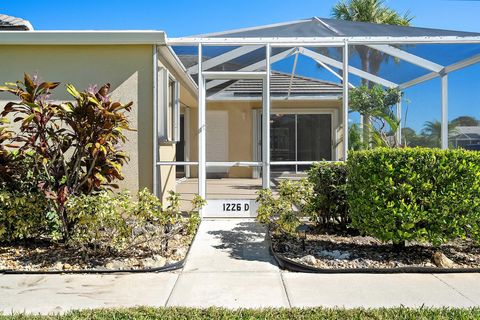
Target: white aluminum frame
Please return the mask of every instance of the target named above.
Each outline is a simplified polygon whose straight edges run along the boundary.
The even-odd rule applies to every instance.
[[[202,70],[207,70],[238,57],[254,51],[263,47],[262,46],[255,46],[242,46],[210,59],[202,62]],[[187,69],[188,74],[197,74],[199,69],[198,70],[198,64]]]
[[[369,73],[354,67],[348,65],[344,65],[342,62],[326,56],[315,52],[311,50],[302,47],[298,49],[300,53],[313,59],[318,62],[322,62],[329,65],[339,69],[343,71],[343,68],[347,68],[349,72],[356,75],[360,77],[389,88],[394,88],[398,87],[398,84]]]
[[[347,39],[345,41],[343,48],[343,97],[342,101],[343,105],[343,112],[342,117],[343,115],[343,160],[346,161],[348,157],[348,145],[349,141],[348,137],[349,123],[349,119],[348,115],[349,109],[349,85],[348,87],[349,79],[349,63],[349,44]]]
[[[413,64],[437,73],[443,70],[444,66],[438,64],[410,53],[389,45],[367,45],[369,47],[387,54],[391,56]]]
[[[265,61],[266,65],[266,76],[263,82],[263,86],[262,123],[262,160],[263,164],[262,169],[262,188],[270,188],[270,178],[271,174],[270,161],[270,119],[271,99],[270,95],[271,59],[271,48],[270,44],[266,44],[266,57]]]
[[[291,48],[293,49],[286,50],[282,52],[270,57],[270,64],[277,62],[288,57],[296,52],[296,48]],[[253,71],[263,67],[266,63],[265,59],[258,62],[252,64],[248,66],[244,67],[237,71],[233,71],[236,72]],[[229,80],[217,80],[219,79],[208,82],[206,89],[208,89],[207,90],[222,84]]]
[[[448,149],[448,74],[444,73],[441,77],[441,149]]]
[[[287,100],[289,99],[291,92],[293,81],[296,71],[296,69],[298,61],[299,54],[300,53],[296,52],[291,74],[288,90],[287,95]]]
[[[199,133],[198,146],[199,159],[198,164],[198,186],[199,194],[202,198],[206,198],[206,168],[210,166],[221,167],[230,167],[234,166],[249,167],[263,167],[262,182],[262,186],[266,188],[270,187],[270,173],[269,130],[269,117],[263,117],[263,125],[265,129],[263,134],[262,145],[262,162],[249,162],[245,161],[227,162],[206,162],[206,121],[205,117],[206,111],[206,91],[209,87],[205,84],[207,80],[220,81],[225,81],[243,79],[262,79],[264,88],[263,101],[263,113],[269,115],[270,113],[270,69],[271,49],[268,43],[266,46],[265,71],[252,71],[248,70],[230,71],[203,71],[202,60],[202,43],[198,44],[198,73],[199,91],[198,95],[199,99],[198,103],[199,107],[198,126]],[[203,210],[199,210],[201,217],[205,216]],[[166,163],[160,163],[165,165]]]
[[[206,37],[184,37],[167,39],[167,44],[171,46],[195,46],[201,43],[205,45],[218,46],[232,46],[255,45],[264,45],[269,44],[273,47],[317,46],[334,46],[341,47],[346,40],[351,45],[390,44],[436,44],[467,43],[480,43],[480,36],[468,36],[464,37],[454,36],[407,36],[395,37],[385,36],[363,37],[352,37],[338,36],[336,37],[255,37],[250,38]]]
[[[199,69],[198,78],[198,85],[199,89],[198,94],[198,182],[199,180],[198,186],[199,196],[206,200],[206,123],[206,99],[205,101],[206,93],[205,86],[206,82],[203,76],[202,62],[203,56],[202,43],[198,43],[198,65]],[[203,217],[203,209],[200,209],[200,216]]]
[[[199,162],[160,162],[155,158],[155,165],[198,165],[199,170],[199,195],[206,199],[206,167],[211,165],[229,167],[234,166],[263,167],[263,177],[262,186],[267,189],[270,185],[270,165],[292,165],[311,164],[315,161],[288,161],[270,162],[270,124],[269,117],[262,116],[262,162],[206,162],[205,121],[206,90],[235,79],[249,79],[260,78],[264,79],[263,110],[263,115],[270,115],[270,65],[291,55],[300,53],[315,60],[343,82],[343,97],[342,101],[343,115],[343,160],[348,159],[348,133],[349,89],[354,87],[349,81],[349,73],[353,74],[389,88],[397,88],[402,90],[437,77],[441,78],[442,115],[441,148],[448,148],[448,73],[461,69],[480,62],[480,54],[448,66],[443,66],[392,46],[400,44],[480,44],[480,36],[464,37],[447,36],[445,37],[320,37],[286,38],[279,37],[265,38],[218,38],[192,37],[168,39],[167,44],[171,46],[186,46],[193,45],[198,46],[198,64],[188,69],[189,74],[198,73],[198,103],[199,107],[198,130]],[[349,47],[353,45],[365,45],[407,62],[412,63],[432,72],[425,75],[401,84],[397,84],[349,65]],[[266,55],[265,59],[236,71],[228,72],[213,72],[207,70],[242,55],[261,48],[266,47]],[[202,46],[237,46],[239,47],[204,62],[202,60]],[[343,47],[343,61],[338,61],[310,50],[305,47]],[[271,57],[272,47],[285,47],[292,48]],[[342,76],[334,71],[330,66],[342,70]],[[401,116],[401,102],[397,107],[397,115]],[[397,132],[397,137],[401,142],[401,126]],[[264,66],[266,71],[256,71]],[[207,83],[206,79],[215,79]]]

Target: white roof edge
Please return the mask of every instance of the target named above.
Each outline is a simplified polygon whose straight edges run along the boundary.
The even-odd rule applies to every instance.
[[[347,42],[352,45],[359,44],[417,44],[428,43],[432,44],[451,43],[480,43],[480,36],[372,36],[368,37],[358,36],[353,37],[341,36],[325,37],[258,37],[254,38],[216,37],[209,37],[205,38],[199,37],[189,37],[169,38],[167,42],[170,46],[183,45],[195,45],[199,43],[210,45],[228,45],[232,46],[239,45],[261,45],[269,44],[281,46],[299,46],[303,45],[314,46],[340,46]]]
[[[82,45],[109,44],[113,45],[130,44],[151,44],[166,45],[166,35],[164,31],[150,30],[59,30],[42,30],[40,31],[10,31],[0,32],[0,45]]]
[[[333,95],[329,96],[321,95],[302,95],[292,96],[288,97],[287,95],[276,96],[272,96],[271,99],[273,101],[289,101],[293,100],[298,101],[337,101],[341,98],[341,94],[337,95]],[[229,101],[261,101],[262,97],[243,96],[241,97],[226,96],[214,94],[206,98],[208,102],[209,101],[221,102],[222,101],[228,102]]]

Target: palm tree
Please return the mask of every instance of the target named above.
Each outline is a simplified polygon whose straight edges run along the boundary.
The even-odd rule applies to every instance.
[[[433,147],[438,147],[440,142],[441,136],[441,124],[439,121],[435,120],[433,121],[429,121],[425,122],[424,126],[421,132],[421,134],[427,137],[429,141],[429,144]]]
[[[384,0],[351,0],[347,1],[343,0],[333,7],[331,16],[336,19],[341,20],[382,24],[409,26],[412,19],[408,11],[402,15],[385,5]],[[361,45],[352,47],[358,53],[363,70],[372,74],[378,74],[381,64],[389,59],[390,56],[379,51]],[[369,114],[363,114],[363,141],[369,141]],[[362,84],[371,88],[374,84],[362,78]]]
[[[437,120],[433,120],[435,121],[426,121],[421,132],[421,134],[427,138],[431,147],[438,147],[440,146],[441,136],[441,124],[442,123]],[[448,136],[452,135],[451,134],[455,133],[456,129],[456,125],[451,123],[448,126]]]

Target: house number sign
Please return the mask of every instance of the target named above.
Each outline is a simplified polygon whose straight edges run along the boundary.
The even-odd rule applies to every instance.
[[[254,199],[249,200],[231,199],[207,199],[207,205],[203,209],[203,217],[225,217],[232,218],[236,217],[243,218],[256,217],[256,213],[258,206]]]

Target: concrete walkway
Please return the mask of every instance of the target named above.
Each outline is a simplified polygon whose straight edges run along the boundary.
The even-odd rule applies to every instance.
[[[283,272],[275,264],[268,252],[268,247],[264,240],[265,234],[263,228],[251,220],[218,220],[214,221],[203,221],[191,250],[184,270],[175,272],[154,274],[80,275],[0,275],[0,312],[6,313],[17,312],[40,313],[62,312],[73,309],[112,307],[124,307],[144,305],[153,306],[184,306],[199,307],[218,306],[231,308],[244,307],[248,308],[269,307],[360,307],[425,306],[440,307],[444,306],[463,307],[480,306],[480,274],[395,274],[389,275],[367,274],[307,274]]]

